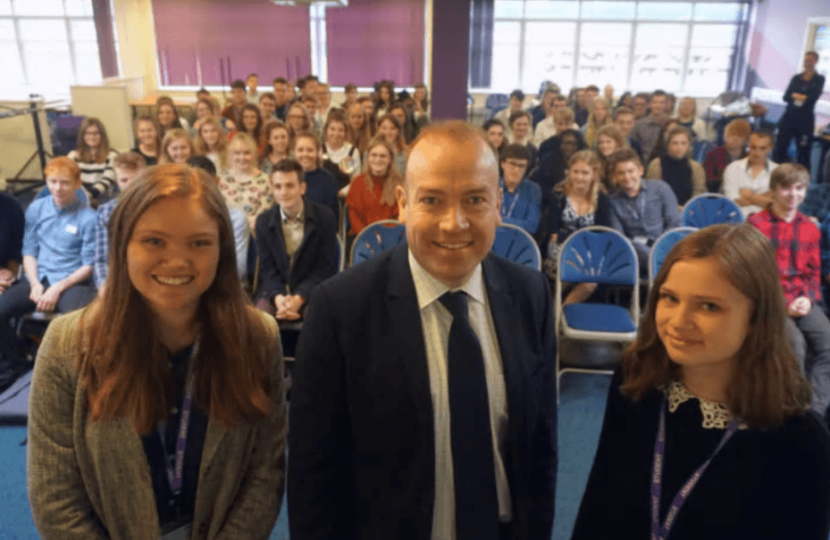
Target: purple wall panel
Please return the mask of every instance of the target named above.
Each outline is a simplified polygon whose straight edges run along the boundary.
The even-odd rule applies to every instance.
[[[266,0],[233,1],[229,0],[211,0],[196,2],[189,0],[153,0],[153,8],[162,85],[199,85],[199,70],[201,70],[201,85],[217,85],[221,83],[220,58],[225,62],[225,84],[229,84],[226,61],[229,57],[232,79],[244,79],[251,71],[259,74],[261,83],[267,85],[273,77],[282,76],[292,80],[311,72],[311,62],[308,8],[277,6]]]
[[[327,9],[326,14],[327,49],[329,83],[336,86],[352,83],[362,86],[369,86],[378,80],[391,79],[398,86],[410,86],[423,81],[425,24],[423,0],[389,2],[382,4],[366,0],[350,2],[348,7]]]
[[[434,0],[432,64],[431,105],[433,119],[444,118],[467,119],[467,94],[469,66],[470,0]]]

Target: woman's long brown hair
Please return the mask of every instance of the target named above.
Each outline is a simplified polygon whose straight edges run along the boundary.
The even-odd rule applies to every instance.
[[[76,142],[76,150],[82,163],[105,163],[109,154],[110,150],[109,142],[106,130],[103,124],[98,118],[92,117],[86,117],[80,125]],[[91,149],[86,143],[84,139],[85,132],[90,127],[97,127],[100,134],[100,144],[93,157]]]
[[[194,399],[211,417],[229,428],[242,419],[254,421],[269,414],[271,399],[270,370],[277,346],[257,312],[250,305],[238,280],[233,232],[227,208],[214,180],[202,171],[182,165],[170,164],[149,168],[129,184],[114,211],[109,226],[109,269],[106,291],[85,313],[83,319],[90,345],[79,356],[79,372],[89,399],[92,421],[129,418],[140,434],[150,433],[159,422],[167,418],[171,404],[172,375],[168,366],[170,355],[156,337],[154,316],[143,297],[132,284],[128,271],[127,248],[138,218],[155,202],[170,197],[196,198],[216,221],[219,229],[219,260],[214,281],[202,295],[197,317],[200,325],[201,344],[194,368],[195,384]]]
[[[768,239],[753,226],[744,223],[736,226],[723,224],[707,227],[684,238],[671,250],[659,271],[649,295],[648,305],[635,342],[623,354],[622,363],[623,383],[620,391],[633,399],[639,399],[648,389],[664,387],[680,376],[680,366],[672,362],[657,332],[655,317],[660,289],[674,264],[683,259],[713,258],[728,281],[753,303],[748,333],[738,353],[734,376],[727,386],[727,407],[732,414],[750,426],[766,427],[778,424],[788,417],[806,410],[810,403],[810,387],[800,369],[787,339],[785,327],[786,305],[778,273],[774,249]]]

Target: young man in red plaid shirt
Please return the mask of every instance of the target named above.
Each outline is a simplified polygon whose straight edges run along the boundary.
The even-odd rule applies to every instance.
[[[769,207],[751,216],[747,220],[771,240],[776,252],[777,262],[788,310],[787,330],[798,360],[803,366],[808,346],[813,355],[812,366],[808,374],[813,390],[812,408],[823,418],[830,401],[830,322],[818,304],[821,300],[820,285],[821,281],[820,232],[817,226],[807,217],[796,209],[804,199],[809,181],[809,173],[803,166],[795,164],[784,164],[774,168],[770,178],[770,187],[772,202]]]

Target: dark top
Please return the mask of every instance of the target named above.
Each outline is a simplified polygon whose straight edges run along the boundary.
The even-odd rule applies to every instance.
[[[164,427],[164,442],[157,430],[142,438],[145,454],[151,470],[152,484],[156,500],[159,522],[161,529],[174,523],[192,521],[203,448],[208,422],[208,418],[204,411],[194,402],[192,408],[185,452],[181,493],[177,496],[173,495],[170,489],[165,465],[167,455],[174,460],[179,427],[180,413],[188,364],[192,350],[192,345],[171,357],[171,366],[174,374],[175,392],[172,403],[176,404]]]
[[[788,418],[781,426],[765,430],[754,428],[739,430],[714,458],[679,512],[669,538],[673,540],[748,540],[797,538],[801,540],[826,540],[830,531],[830,437],[819,419],[810,412]],[[571,540],[646,539],[650,537],[651,474],[660,407],[665,406],[663,392],[651,390],[637,403],[620,394],[621,377],[618,369],[611,384],[599,445]],[[666,445],[659,519],[662,523],[674,497],[692,474],[712,453],[723,435],[725,429],[703,428],[700,404],[697,399],[689,399],[673,413],[666,412]]]
[[[338,192],[338,182],[330,172],[319,166],[317,169],[305,172],[306,191],[305,196],[306,200],[310,200],[329,208],[336,218],[339,214],[339,205],[337,196]]]
[[[142,152],[139,145],[136,145],[133,150],[135,152],[144,157],[147,166],[153,166],[158,164],[158,156],[150,156]]]
[[[10,261],[22,262],[22,248],[25,224],[25,216],[20,204],[14,197],[6,193],[0,192],[0,268],[5,268]]]
[[[317,285],[337,272],[337,242],[335,217],[328,208],[304,199],[304,218],[303,239],[294,256],[293,264],[289,264],[281,222],[282,218],[280,205],[275,205],[258,216],[255,225],[257,248],[260,259],[259,284],[255,297],[267,299],[271,304],[276,294],[286,294],[289,287],[292,294],[298,294],[308,301],[312,291]]]
[[[610,199],[603,193],[599,191],[595,213],[581,216],[582,222],[569,219],[565,214],[568,208],[566,193],[556,191],[554,195],[548,214],[548,235],[557,234],[557,243],[561,245],[570,234],[581,228],[592,225],[598,225],[612,227],[611,215],[612,211]]]
[[[409,265],[407,245],[398,245],[324,282],[314,293],[298,344],[291,394],[287,499],[291,539],[366,539],[427,540],[431,538],[435,482],[435,435],[428,365],[417,296]],[[503,367],[509,415],[505,435],[505,470],[509,483],[513,514],[511,539],[551,540],[556,479],[556,413],[555,338],[552,302],[548,284],[542,273],[490,254],[480,263]]]
[[[660,159],[661,168],[663,180],[671,187],[675,194],[679,205],[685,205],[687,201],[691,199],[693,194],[692,168],[688,158],[676,159],[668,155],[663,155]]]
[[[812,124],[814,117],[814,111],[815,105],[822,93],[825,82],[825,77],[817,73],[808,81],[802,78],[803,73],[799,73],[792,78],[785,92],[783,99],[787,104],[782,120],[786,120],[798,123],[805,122]],[[793,93],[799,93],[804,94],[808,97],[800,106],[796,105],[794,98],[792,96]]]

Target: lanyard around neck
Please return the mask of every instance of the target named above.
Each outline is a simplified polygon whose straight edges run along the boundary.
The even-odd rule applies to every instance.
[[[716,456],[738,429],[739,423],[734,419],[730,422],[720,442],[712,454],[691,476],[676,495],[661,527],[659,521],[659,515],[662,485],[662,472],[664,463],[666,432],[665,422],[666,400],[661,404],[659,426],[657,438],[655,445],[652,475],[651,504],[651,518],[652,525],[651,540],[666,540],[678,514],[683,505],[712,460]]]
[[[193,377],[193,366],[199,350],[200,339],[197,335],[197,339],[194,345],[189,359],[185,390],[180,417],[178,434],[176,442],[174,464],[169,458],[164,444],[162,444],[166,458],[165,463],[170,490],[175,496],[182,492],[184,458],[190,421],[190,416],[192,408],[193,388],[194,384]]]

